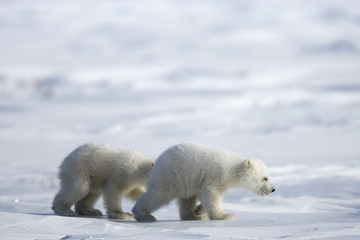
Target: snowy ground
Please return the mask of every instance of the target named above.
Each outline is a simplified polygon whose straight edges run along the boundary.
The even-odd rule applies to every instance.
[[[360,83],[360,2],[347,0],[330,1],[138,1],[12,1],[0,0],[0,164],[0,239],[7,239],[248,239],[360,239]],[[225,148],[243,155],[251,155],[262,158],[268,167],[276,192],[267,197],[262,198],[240,190],[231,190],[224,199],[224,209],[240,216],[238,221],[180,221],[174,202],[156,212],[157,223],[118,222],[89,218],[67,218],[54,215],[50,209],[52,200],[58,189],[57,168],[64,157],[77,146],[86,142],[105,142],[125,148],[133,148],[155,158],[169,146],[183,141],[200,143]],[[125,201],[124,206],[129,212],[133,203]],[[104,210],[101,200],[96,207]]]

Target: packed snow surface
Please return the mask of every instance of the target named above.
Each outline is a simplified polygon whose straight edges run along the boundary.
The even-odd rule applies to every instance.
[[[210,1],[99,1],[44,1],[12,1],[0,0],[0,239],[7,239],[298,239],[360,239],[360,5],[359,1],[339,0]],[[227,149],[242,155],[259,157],[267,164],[276,192],[266,197],[259,197],[238,189],[230,190],[224,199],[224,211],[238,214],[238,221],[180,221],[175,201],[154,213],[159,221],[152,223],[138,223],[134,221],[111,221],[104,218],[61,217],[54,215],[51,209],[52,200],[59,188],[57,172],[62,159],[76,147],[87,142],[100,142],[137,150],[154,158],[171,145],[181,142],[194,142]],[[133,203],[125,200],[124,209],[131,212]],[[96,206],[105,213],[101,199]]]

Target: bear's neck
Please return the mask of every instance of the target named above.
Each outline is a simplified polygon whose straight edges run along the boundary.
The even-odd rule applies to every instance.
[[[234,154],[232,157],[230,166],[231,166],[228,171],[229,171],[228,177],[229,176],[228,182],[230,183],[230,188],[243,188],[243,183],[242,179],[245,175],[245,173],[244,164],[247,158],[240,156]]]

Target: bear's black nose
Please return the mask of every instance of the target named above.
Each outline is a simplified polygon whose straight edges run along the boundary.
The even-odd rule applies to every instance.
[[[272,191],[273,193],[275,190],[275,188],[273,188]]]

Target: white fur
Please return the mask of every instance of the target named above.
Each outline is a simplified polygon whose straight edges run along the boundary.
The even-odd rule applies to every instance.
[[[60,167],[59,175],[61,186],[60,190],[54,199],[52,208],[56,214],[64,216],[73,216],[77,215],[69,208],[75,203],[75,212],[80,215],[101,216],[101,211],[94,209],[94,205],[103,192],[104,200],[107,211],[108,218],[115,219],[134,219],[131,214],[123,212],[121,205],[121,201],[124,196],[136,201],[144,191],[150,170],[154,164],[150,159],[138,152],[133,150],[121,150],[113,146],[102,144],[86,144],[76,149],[65,158]]]
[[[197,220],[201,219],[222,220],[233,220],[238,218],[235,215],[230,213],[227,214],[222,211],[222,199],[226,192],[230,188],[244,188],[254,192],[260,195],[267,195],[275,190],[269,180],[264,180],[269,178],[267,170],[263,162],[257,159],[241,157],[226,150],[209,148],[201,145],[193,144],[180,144],[169,148],[159,157],[151,171],[148,183],[148,190],[145,194],[141,196],[132,210],[135,217],[138,221],[156,221],[155,217],[151,215],[157,209],[174,199],[178,200],[180,214],[181,220]],[[201,204],[196,206],[197,200],[200,200]]]

